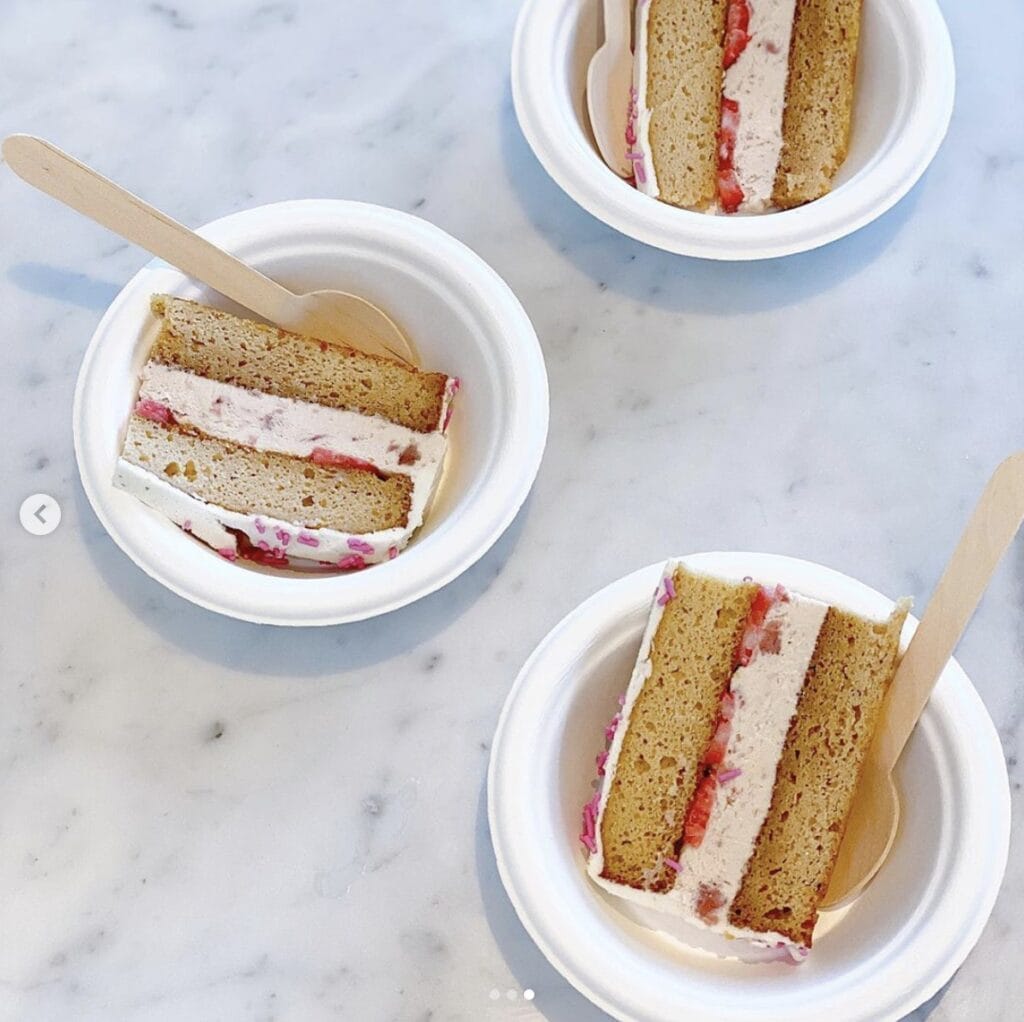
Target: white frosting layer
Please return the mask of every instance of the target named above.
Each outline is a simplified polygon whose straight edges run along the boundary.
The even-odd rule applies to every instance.
[[[647,104],[647,46],[650,0],[637,0],[635,15],[634,84],[638,111],[635,130],[636,134],[635,149],[643,156],[644,182],[637,176],[637,188],[645,194],[657,198],[660,194],[650,143],[650,134],[651,112]]]
[[[773,604],[766,618],[766,628],[779,627],[780,649],[777,654],[757,652],[749,664],[736,669],[729,686],[736,703],[729,740],[720,774],[737,768],[743,772],[737,777],[719,785],[703,841],[698,847],[685,846],[680,860],[681,868],[672,894],[685,907],[695,905],[701,883],[716,887],[726,899],[719,916],[724,920],[739,889],[759,833],[770,806],[778,763],[828,606],[824,603],[792,594],[789,601]]]
[[[633,903],[719,933],[767,945],[782,944],[793,948],[792,942],[781,933],[742,929],[728,924],[728,910],[742,882],[742,878],[770,804],[778,762],[828,605],[796,595],[771,607],[765,623],[777,622],[781,644],[777,654],[757,652],[749,664],[735,671],[729,688],[735,698],[735,710],[722,772],[738,768],[743,773],[718,787],[704,839],[700,847],[684,846],[680,861],[681,868],[672,891],[657,893],[618,884],[601,877],[604,861],[600,823],[629,721],[630,712],[651,673],[651,646],[665,608],[656,600],[664,591],[664,581],[654,602],[606,765],[595,835],[597,849],[588,861],[588,873],[603,889]],[[726,901],[718,913],[719,922],[710,926],[695,912],[698,893],[703,884],[717,887]],[[677,565],[669,562],[663,574],[670,577]]]
[[[739,209],[744,212],[762,212],[772,207],[771,198],[783,141],[782,126],[788,70],[790,41],[795,9],[795,0],[751,0],[748,32],[750,39],[740,56],[725,72],[722,95],[739,103],[739,125],[733,159],[734,168],[745,198]]]
[[[326,529],[298,529],[294,524],[266,516],[239,513],[195,498],[148,471],[123,459],[118,460],[113,484],[134,496],[225,556],[233,559],[239,553],[237,537],[227,529],[233,529],[245,534],[254,547],[265,543],[267,551],[279,551],[291,561],[322,563],[326,565],[354,568],[388,560],[406,545],[412,530],[404,527],[357,535]]]

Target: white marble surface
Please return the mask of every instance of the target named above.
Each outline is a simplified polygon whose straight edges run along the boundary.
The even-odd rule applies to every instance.
[[[547,965],[518,924],[495,876],[482,795],[490,735],[518,665],[557,618],[605,582],[667,554],[713,548],[755,548],[819,559],[889,592],[925,599],[989,470],[1024,440],[1022,121],[1022,64],[993,58],[993,37],[1020,38],[1024,9],[1012,0],[947,7],[959,62],[959,99],[950,137],[924,181],[884,220],[823,251],[766,265],[710,265],[669,256],[619,237],[576,207],[546,178],[523,141],[512,114],[506,66],[516,5],[512,0],[401,0],[388,4],[231,0],[154,3],[5,0],[0,7],[0,129],[40,132],[191,224],[274,199],[315,196],[357,197],[417,212],[469,243],[509,281],[533,318],[548,357],[552,394],[551,443],[531,500],[498,546],[465,576],[423,603],[363,625],[306,632],[244,626],[195,609],[147,580],[104,536],[77,483],[69,428],[73,384],[82,352],[105,306],[146,256],[37,195],[0,167],[0,303],[5,319],[0,396],[7,428],[0,448],[7,532],[0,554],[0,1019],[596,1020],[602,1019]],[[1024,938],[1024,838],[1019,817],[1024,707],[1024,546],[1006,559],[959,652],[1005,741],[1017,813],[1009,875],[982,942],[943,993],[913,1017],[937,1021],[1018,1018]],[[65,519],[51,538],[31,539],[13,521],[22,497],[40,489],[61,499]]]

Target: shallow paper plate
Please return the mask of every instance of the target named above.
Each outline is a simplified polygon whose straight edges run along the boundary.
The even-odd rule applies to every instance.
[[[382,207],[338,200],[302,200],[259,207],[215,221],[198,232],[298,292],[333,287],[362,295],[384,309],[406,331],[425,368],[460,377],[463,385],[455,403],[444,475],[425,525],[395,560],[357,572],[312,575],[231,564],[111,483],[125,427],[138,390],[138,375],[158,327],[148,308],[151,293],[164,292],[195,299],[250,315],[162,262],[153,261],[127,284],[104,315],[85,354],[75,395],[74,426],[76,454],[84,489],[99,519],[116,543],[148,574],[178,594],[202,606],[244,620],[287,625],[322,625],[363,619],[403,606],[447,584],[484,554],[512,521],[533,483],[545,445],[548,419],[547,379],[538,339],[521,305],[499,276],[468,248],[425,220]]]
[[[618,580],[589,599],[557,625],[528,660],[506,702],[495,736],[488,781],[490,827],[501,877],[523,924],[550,962],[583,994],[617,1019],[633,1022],[676,1022],[680,1019],[808,1022],[899,1019],[933,995],[952,975],[978,939],[993,906],[1007,861],[1010,813],[1009,786],[997,733],[970,681],[955,661],[949,662],[898,767],[904,817],[890,858],[862,896],[848,907],[821,915],[810,957],[801,966],[737,961],[638,924],[619,900],[598,890],[587,878],[579,839],[581,806],[589,798],[604,727],[629,679],[652,596],[664,566],[660,562]],[[709,553],[683,558],[689,567],[739,579],[748,574],[874,616],[888,615],[893,602],[849,577],[812,563],[775,555],[747,553]],[[904,632],[905,641],[917,625],[911,619]]]
[[[935,0],[864,0],[851,147],[829,195],[796,209],[755,216],[712,216],[681,209],[643,195],[607,167],[596,149],[586,112],[585,83],[588,63],[603,39],[599,0],[525,0],[519,18],[512,51],[511,75],[514,104],[522,130],[541,163],[561,188],[587,211],[623,234],[671,252],[718,260],[746,260],[773,257],[809,250],[851,233],[883,214],[905,195],[927,168],[947,131],[953,107],[955,68],[948,31]]]

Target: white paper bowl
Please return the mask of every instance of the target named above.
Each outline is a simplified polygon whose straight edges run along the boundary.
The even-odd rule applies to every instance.
[[[829,195],[796,209],[757,216],[712,216],[679,209],[639,193],[605,166],[593,141],[586,112],[585,85],[587,66],[602,39],[599,0],[525,0],[517,25],[512,54],[511,80],[516,113],[526,138],[548,173],[576,202],[599,219],[628,236],[674,253],[720,260],[746,260],[780,256],[812,249],[855,231],[891,208],[915,183],[931,161],[946,132],[953,107],[955,71],[950,37],[935,0],[865,0],[851,150]]]
[[[579,840],[581,806],[589,799],[603,731],[629,678],[652,595],[664,565],[658,563],[615,582],[582,604],[546,637],[524,667],[506,702],[494,739],[488,786],[489,818],[500,875],[523,924],[550,962],[585,996],[616,1018],[636,1022],[676,1022],[687,1019],[807,1022],[898,1019],[931,997],[952,975],[977,940],[994,904],[1007,861],[1010,815],[1009,786],[997,733],[971,683],[955,660],[948,664],[898,767],[904,815],[891,856],[862,896],[847,908],[822,915],[809,959],[799,966],[755,964],[720,958],[633,923],[615,898],[600,891],[588,880]],[[684,558],[691,567],[737,578],[750,574],[871,615],[887,615],[893,602],[851,578],[807,562],[766,554],[714,553]],[[903,635],[906,640],[917,624],[910,621]]]
[[[498,275],[464,245],[422,219],[377,206],[337,200],[304,200],[259,207],[218,220],[198,232],[297,291],[334,287],[363,295],[387,311],[410,337],[426,367],[462,377],[463,386],[456,401],[444,478],[426,525],[397,559],[360,572],[315,576],[270,570],[262,571],[227,562],[131,496],[111,486],[121,438],[137,392],[139,371],[157,331],[148,307],[151,293],[166,292],[233,308],[219,296],[157,260],[133,278],[110,306],[95,332],[81,367],[75,398],[74,422],[76,453],[84,489],[102,524],[122,549],[153,578],[194,603],[240,619],[286,625],[319,625],[364,619],[402,606],[445,585],[482,556],[512,521],[533,483],[545,444],[548,419],[548,388],[542,354],[534,331],[521,305]]]

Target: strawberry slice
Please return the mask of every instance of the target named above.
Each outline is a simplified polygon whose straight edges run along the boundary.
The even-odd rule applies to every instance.
[[[726,751],[731,731],[731,722],[720,717],[713,737],[705,753],[703,761],[705,765],[716,766],[724,761]]]
[[[735,696],[730,692],[726,692],[722,697],[720,704],[720,718],[726,721],[731,721],[735,713]]]
[[[723,67],[727,69],[735,62],[746,47],[751,37],[748,33],[750,14],[750,10],[747,0],[730,0],[727,13],[723,60]]]
[[[717,783],[715,775],[711,773],[703,778],[697,788],[687,814],[684,826],[684,844],[699,848],[704,838],[714,802]]]
[[[321,447],[315,447],[308,457],[314,464],[324,467],[337,468],[372,472],[382,478],[387,477],[379,468],[369,461]]]
[[[723,96],[721,107],[721,118],[718,136],[717,180],[720,205],[725,213],[735,213],[745,198],[733,166],[734,153],[739,125],[740,111],[738,102]]]
[[[748,615],[748,620],[749,624],[759,627],[763,624],[769,610],[774,602],[773,594],[763,587],[760,587],[751,605]]]
[[[745,194],[739,184],[738,179],[734,171],[731,170],[725,173],[719,171],[718,178],[718,188],[719,200],[724,212],[731,214],[737,211],[745,198]]]
[[[136,415],[151,421],[166,425],[176,425],[175,417],[169,406],[153,399],[145,398],[139,400],[133,410]]]
[[[719,888],[709,884],[701,884],[698,890],[696,909],[697,914],[707,925],[715,925],[718,921],[718,910],[725,905],[725,898]]]

